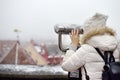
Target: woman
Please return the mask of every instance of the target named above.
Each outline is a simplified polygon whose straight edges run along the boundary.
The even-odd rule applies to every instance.
[[[91,80],[102,80],[101,77],[102,79],[102,74],[104,63],[103,59],[101,57],[95,49],[96,48],[100,48],[98,49],[102,52],[107,51],[114,51],[114,53],[113,54],[116,60],[119,60],[119,57],[120,55],[117,49],[117,40],[115,36],[115,32],[110,28],[105,26],[99,26],[97,27],[89,28],[89,30],[83,34],[81,41],[82,44],[80,48],[77,49],[78,48],[76,47],[80,45],[79,42],[79,35],[78,30],[72,30],[70,35],[72,43],[73,47],[74,45],[74,50],[68,50],[66,53],[62,63],[62,68],[67,71],[71,71],[69,72],[79,69],[81,66],[82,80],[86,80],[85,73],[85,71],[83,67],[84,66],[90,79]],[[77,50],[75,52],[75,47]]]

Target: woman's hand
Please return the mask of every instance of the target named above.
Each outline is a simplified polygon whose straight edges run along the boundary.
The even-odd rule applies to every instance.
[[[79,36],[79,30],[77,29],[73,29],[70,34],[69,34],[73,45],[78,46],[79,46],[80,37]]]

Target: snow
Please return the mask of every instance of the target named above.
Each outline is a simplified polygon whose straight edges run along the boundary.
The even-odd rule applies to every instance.
[[[0,74],[5,74],[20,75],[67,75],[68,72],[64,71],[61,67],[60,65],[52,66],[47,65],[45,66],[31,65],[20,65],[6,64],[0,64]]]

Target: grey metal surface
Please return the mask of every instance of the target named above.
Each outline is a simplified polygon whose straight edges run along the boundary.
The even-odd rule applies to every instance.
[[[66,71],[62,70],[61,66],[60,65],[52,66],[44,66],[30,65],[19,65],[5,64],[0,64],[0,76],[9,76],[7,75],[12,76],[25,76],[23,77],[27,76],[25,77],[29,76],[27,77],[31,76],[30,77],[34,76],[32,77],[37,76],[55,76],[53,77],[58,76],[67,76],[68,73]]]

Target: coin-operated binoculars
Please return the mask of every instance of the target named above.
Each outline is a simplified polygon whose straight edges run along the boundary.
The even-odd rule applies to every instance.
[[[76,29],[80,30],[79,31],[79,34],[83,34],[83,29],[80,28],[82,27],[74,24],[68,25],[60,25],[58,24],[54,26],[54,29],[55,31],[58,35],[58,44],[59,48],[62,52],[66,52],[68,49],[69,48],[64,49],[62,46],[62,35],[67,35],[72,32],[71,31],[71,30]]]

